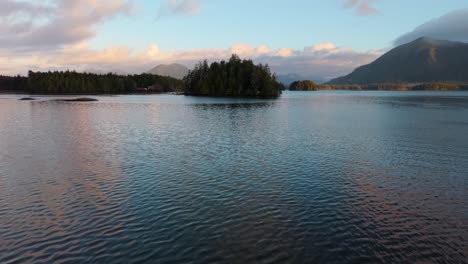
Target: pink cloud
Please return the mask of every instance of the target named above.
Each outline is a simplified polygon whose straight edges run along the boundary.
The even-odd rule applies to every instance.
[[[377,9],[376,9],[371,5],[377,0],[346,0],[345,5],[344,3],[345,8],[353,9],[360,15],[368,15],[378,13]]]

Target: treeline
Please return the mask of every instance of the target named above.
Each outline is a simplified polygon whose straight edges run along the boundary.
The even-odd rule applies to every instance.
[[[294,91],[316,91],[320,88],[319,87],[315,82],[308,80],[304,80],[300,81],[296,81],[290,84],[289,90]]]
[[[321,85],[319,89],[322,90],[358,90],[381,91],[391,91],[389,90],[398,91],[455,91],[468,90],[468,84],[444,83],[432,83],[412,84],[384,83],[379,84],[355,85]]]
[[[19,76],[12,76],[14,77],[8,76],[4,76],[0,75],[0,90],[8,91],[13,92],[19,92],[26,91],[28,86],[28,79],[27,77]]]
[[[380,84],[376,84],[354,85],[320,85],[320,90],[355,90],[360,91],[358,90],[379,91],[385,91],[389,90],[398,91],[405,91],[410,90],[410,86],[402,84],[392,83],[378,83]]]
[[[169,92],[174,92],[183,93],[183,81],[178,79],[166,76],[162,76],[148,73],[142,73],[144,74],[131,75],[127,76],[130,80],[134,82],[137,89],[146,88],[148,89],[148,92],[156,92],[160,93]]]
[[[0,89],[12,91],[21,91],[36,94],[119,94],[139,92],[152,92],[156,93],[169,92],[181,92],[183,89],[183,82],[174,78],[149,74],[130,75],[126,76],[111,73],[105,74],[83,73],[78,73],[74,71],[34,72],[30,71],[27,77],[15,76],[17,77],[6,77],[2,76],[0,79]]]
[[[131,81],[131,79],[127,77],[115,75],[111,73],[103,75],[88,73],[78,73],[73,71],[59,72],[34,72],[30,71],[28,75],[29,87],[29,93],[54,94],[90,94],[94,93],[115,94],[130,92],[132,90],[136,88],[135,83]]]
[[[425,83],[415,84],[407,83],[409,84],[399,83],[381,83],[358,85],[360,84],[334,85],[318,85],[311,81],[296,81],[291,84],[289,88],[292,91],[306,91],[329,90],[351,90],[358,91],[362,90],[371,91],[457,91],[468,90],[468,84],[454,83]]]
[[[228,62],[224,61],[218,62],[214,62],[209,65],[206,60],[197,64],[193,70],[184,78],[185,92],[186,95],[206,96],[231,97],[275,98],[279,96],[284,86],[277,81],[275,75],[271,73],[268,65],[255,65],[252,60],[242,60],[236,55],[232,55]]]
[[[412,90],[423,90],[442,91],[451,91],[464,90],[468,90],[468,84],[464,84],[446,83],[426,83],[422,84],[419,84],[412,87]]]

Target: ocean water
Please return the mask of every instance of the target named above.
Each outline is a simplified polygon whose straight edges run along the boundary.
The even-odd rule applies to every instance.
[[[325,92],[285,92],[279,100],[258,100],[188,97],[171,95],[127,96],[97,96],[100,102],[80,103],[50,101],[53,97],[43,96],[32,102],[18,101],[19,95],[0,94],[0,263],[414,263],[468,263],[468,92]]]

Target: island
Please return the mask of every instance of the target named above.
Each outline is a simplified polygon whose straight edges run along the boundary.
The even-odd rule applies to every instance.
[[[292,83],[291,84],[289,88],[290,91],[317,91],[319,88],[319,86],[314,82],[310,80],[303,80],[301,81],[296,81]]]
[[[252,60],[242,60],[235,54],[227,61],[214,62],[209,65],[207,61],[199,62],[195,67],[184,79],[185,95],[196,96],[234,97],[257,98],[276,98],[281,95],[283,85],[277,81],[275,74],[272,74],[268,65],[259,64],[255,65]]]

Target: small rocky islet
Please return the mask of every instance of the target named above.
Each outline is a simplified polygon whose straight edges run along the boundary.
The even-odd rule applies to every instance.
[[[80,98],[62,99],[55,99],[49,101],[64,102],[94,102],[98,101],[98,99],[86,97],[80,97]],[[28,97],[22,97],[24,98],[20,98],[19,101],[32,101],[37,100],[36,98]]]
[[[67,102],[94,102],[98,101],[98,99],[85,97],[80,97],[82,98],[63,99],[55,99],[52,101]]]

